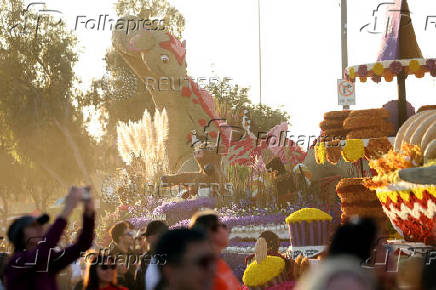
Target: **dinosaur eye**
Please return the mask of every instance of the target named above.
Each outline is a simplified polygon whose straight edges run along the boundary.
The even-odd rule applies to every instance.
[[[161,57],[160,57],[162,62],[164,63],[168,63],[169,61],[169,59],[168,55],[161,55]]]

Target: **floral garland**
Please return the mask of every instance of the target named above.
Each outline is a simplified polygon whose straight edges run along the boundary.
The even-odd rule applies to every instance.
[[[357,162],[359,159],[364,157],[368,160],[380,157],[388,152],[392,147],[391,143],[386,137],[379,138],[370,138],[366,147],[363,139],[346,139],[345,144],[343,148],[340,143],[331,142],[327,143],[327,146],[322,142],[315,144],[315,159],[318,164],[324,164],[325,160],[326,160],[332,164],[336,164],[340,159],[341,155],[345,162]]]
[[[392,81],[394,77],[404,71],[405,76],[414,74],[417,78],[421,78],[428,72],[434,77],[436,77],[436,59],[411,59],[409,60],[393,60],[379,62],[372,64],[349,67],[345,69],[344,76],[346,80],[354,82],[358,76],[361,82],[365,82],[369,76],[374,82],[380,82],[382,77],[388,82]]]
[[[343,159],[347,162],[356,162],[365,155],[365,149],[364,145],[363,140],[359,139],[349,139],[351,140],[347,140],[346,144],[343,149],[342,151],[342,155]]]
[[[255,287],[263,285],[269,281],[280,275],[283,271],[285,267],[285,262],[282,258],[273,256],[266,256],[268,257],[258,264],[256,260],[250,263],[244,273],[243,277],[243,281],[245,285],[251,287]]]

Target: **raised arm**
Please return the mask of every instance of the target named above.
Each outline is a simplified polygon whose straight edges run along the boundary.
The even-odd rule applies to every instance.
[[[64,249],[61,249],[57,256],[52,261],[53,269],[56,273],[61,270],[79,258],[80,258],[81,254],[87,250],[92,246],[92,242],[94,237],[95,217],[94,204],[92,199],[84,202],[83,227],[81,233],[74,244]]]
[[[76,206],[81,197],[81,190],[75,187],[72,187],[65,200],[65,206],[63,210],[49,229],[43,239],[38,244],[36,248],[20,253],[10,264],[12,268],[23,269],[23,270],[30,269],[35,269],[38,271],[49,271],[48,263],[51,259],[52,253],[54,249],[57,245],[66,226],[68,217],[70,216],[72,211]]]

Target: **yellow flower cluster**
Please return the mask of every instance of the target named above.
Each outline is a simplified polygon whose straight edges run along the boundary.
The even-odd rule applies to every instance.
[[[284,270],[285,266],[285,262],[282,258],[274,256],[267,256],[267,258],[263,260],[259,264],[255,261],[249,264],[245,271],[244,270],[243,281],[244,285],[250,287],[254,287],[261,286],[265,284],[281,274]]]
[[[324,164],[325,162],[326,151],[325,144],[324,142],[320,142],[315,145],[315,159],[318,164]]]
[[[363,140],[359,139],[349,139],[351,140],[347,140],[346,144],[343,149],[342,151],[342,155],[345,161],[350,162],[355,162],[357,161],[365,155],[365,149],[364,145]]]
[[[332,217],[328,214],[319,209],[315,208],[303,208],[293,213],[286,218],[285,221],[287,224],[304,221],[309,222],[323,220],[327,220],[331,221]]]

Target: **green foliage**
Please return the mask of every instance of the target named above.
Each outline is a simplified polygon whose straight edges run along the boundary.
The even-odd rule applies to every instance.
[[[81,108],[72,105],[78,93],[74,91],[74,83],[77,79],[72,68],[78,58],[75,48],[77,42],[75,36],[68,32],[63,22],[58,23],[48,16],[38,19],[36,14],[31,11],[21,14],[24,4],[19,0],[0,3],[0,114],[2,121],[1,139],[8,140],[9,145],[3,149],[24,167],[16,175],[24,178],[20,182],[32,188],[30,195],[34,198],[38,209],[45,210],[51,200],[50,195],[61,187],[64,193],[67,185],[84,181],[84,173],[78,161],[80,158],[89,172],[93,169],[92,141],[83,128]]]
[[[266,132],[273,127],[282,122],[289,122],[290,116],[280,108],[274,109],[267,105],[253,104],[248,96],[249,88],[241,88],[239,85],[230,83],[230,79],[224,78],[216,78],[221,81],[215,82],[210,82],[206,88],[216,100],[217,110],[219,116],[226,119],[228,123],[234,126],[240,126],[243,116],[244,110],[248,110],[248,116],[251,122],[251,130],[255,135],[259,132]]]
[[[114,5],[118,15],[130,15],[137,16],[143,19],[154,19],[163,20],[167,31],[176,37],[180,39],[184,30],[185,20],[182,14],[173,6],[171,6],[167,0],[118,0],[118,2]]]

